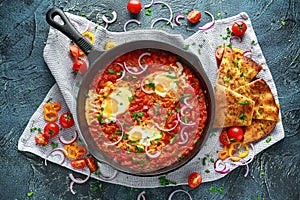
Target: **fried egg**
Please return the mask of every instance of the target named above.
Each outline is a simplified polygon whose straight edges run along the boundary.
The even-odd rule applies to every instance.
[[[130,88],[124,87],[115,87],[112,93],[110,93],[110,95],[104,99],[101,106],[102,114],[105,123],[116,122],[117,116],[118,115],[126,112],[126,111],[129,107],[130,102],[129,101],[129,97],[133,96],[132,95],[132,94],[129,89]]]
[[[136,142],[136,145],[141,146],[149,146],[151,141],[159,139],[163,136],[162,135],[160,131],[154,127],[146,126],[145,127],[139,126],[134,126],[128,133],[128,139],[131,141]]]
[[[153,81],[153,82],[155,85],[155,93],[162,97],[166,97],[167,95],[172,96],[174,96],[176,93],[178,86],[178,80],[176,74],[167,72],[161,72],[154,76]]]

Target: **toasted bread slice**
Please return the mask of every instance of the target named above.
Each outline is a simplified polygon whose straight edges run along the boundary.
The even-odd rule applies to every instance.
[[[242,142],[247,143],[248,143],[256,141],[269,135],[274,128],[277,122],[275,121],[264,120],[258,119],[253,119],[252,122],[251,126],[249,126],[245,127],[244,141]]]

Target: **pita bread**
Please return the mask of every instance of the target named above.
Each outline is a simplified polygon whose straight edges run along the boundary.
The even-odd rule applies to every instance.
[[[237,93],[221,85],[217,84],[215,90],[215,101],[216,115],[214,123],[214,128],[220,128],[234,126],[248,126],[252,123],[253,111],[255,102],[251,99]]]
[[[256,141],[270,134],[270,133],[274,128],[277,122],[276,121],[262,120],[253,119],[252,122],[251,126],[245,127],[244,141],[242,142],[247,143],[248,143]]]
[[[242,55],[241,53],[232,49],[228,47],[225,47],[224,55],[220,64],[217,80],[217,83],[225,86],[233,90],[250,82],[259,72],[263,67],[255,62],[251,59]]]
[[[236,92],[249,98],[255,101],[253,116],[254,119],[258,119],[275,121],[279,121],[279,108],[276,103],[274,97],[270,88],[266,82],[262,79],[260,78],[246,85],[240,87],[235,90]]]

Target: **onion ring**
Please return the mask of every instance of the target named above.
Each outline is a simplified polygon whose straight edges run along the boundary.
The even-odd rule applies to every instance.
[[[226,174],[230,172],[230,168],[226,166],[226,163],[220,159],[217,159],[214,163],[214,170],[217,172],[221,174]],[[220,168],[220,164],[221,165],[225,166],[222,168]]]
[[[178,144],[183,144],[187,143],[187,142],[189,138],[189,136],[187,132],[185,132],[185,129],[189,126],[185,126],[185,127],[181,129],[180,133],[180,137],[182,141],[178,142]]]
[[[144,83],[147,78],[147,76],[142,80],[140,85],[143,92],[147,94],[151,94],[155,91],[152,90],[149,90],[149,91],[145,89],[144,88]]]
[[[73,190],[73,186],[75,182],[73,181],[71,181],[69,187],[70,192],[74,195],[77,193]],[[75,178],[80,181],[84,179],[79,178]]]
[[[189,108],[192,109],[193,108],[187,101],[189,97],[185,97],[183,100],[184,104]]]
[[[183,122],[180,118],[179,113],[177,115],[178,121],[187,126],[192,126],[196,125],[196,122],[190,123],[191,124]]]
[[[147,9],[151,7],[153,5],[154,1],[155,0],[151,0],[151,3],[148,4],[143,7],[146,9]]]
[[[51,154],[61,152],[58,154],[62,155],[63,158],[62,161],[58,164],[62,165],[64,162],[66,158],[67,151],[63,148],[56,148],[54,149],[53,149],[46,155],[44,164],[46,165],[44,166],[47,166],[47,162],[48,158]]]
[[[154,123],[157,128],[162,131],[167,132],[171,131],[175,129],[179,123],[180,122],[176,121],[176,125],[173,127],[169,129],[165,129],[161,127],[156,123]]]
[[[73,174],[69,174],[69,178],[74,182],[78,184],[82,184],[88,181],[91,175],[91,171],[89,169],[89,172],[86,178],[84,179],[79,179],[74,177]]]
[[[155,2],[154,1],[153,5],[160,4],[167,6],[169,10],[170,14],[170,16],[168,24],[171,23],[173,16],[173,12],[170,6],[166,3],[159,1]]]
[[[130,23],[135,23],[139,25],[140,27],[141,23],[139,20],[133,19],[129,19],[131,20],[126,21],[124,25],[124,32],[127,32],[127,25]]]
[[[156,158],[160,156],[161,154],[161,153],[159,150],[158,152],[154,154],[150,154],[148,151],[148,146],[146,146],[145,149],[146,155],[151,158]]]
[[[235,39],[239,41],[241,44],[242,40],[241,37],[234,35],[235,36],[231,36],[230,38],[230,42],[231,44],[234,39]]]
[[[120,78],[116,79],[116,81],[118,81],[122,80],[125,76],[126,71],[124,67],[121,63],[115,63],[118,65],[122,67],[123,69],[123,70],[122,74]]]
[[[109,19],[104,15],[102,16],[102,20],[108,24],[110,24],[116,21],[117,19],[117,15],[116,11],[112,11],[112,13],[110,13],[114,16],[113,17],[111,20],[107,20]]]
[[[59,136],[59,140],[62,144],[67,145],[69,145],[76,141],[78,139],[78,135],[79,135],[77,130],[73,131],[75,132],[75,134],[74,138],[68,141],[64,139],[62,135]]]
[[[181,25],[181,21],[180,23],[179,19],[184,19],[185,17],[185,15],[183,14],[177,14],[174,19],[175,23],[179,26]]]
[[[142,54],[141,54],[138,59],[138,63],[140,68],[144,69],[147,67],[144,67],[141,63],[141,59],[145,56],[151,56],[151,53],[147,52],[146,52]]]
[[[246,50],[248,51],[244,51],[242,55],[247,57],[252,58],[252,51],[250,50]]]
[[[146,71],[146,70],[148,66],[146,64],[145,68],[142,69],[142,71],[136,72],[131,71],[129,68],[129,66],[128,68],[125,62],[124,63],[124,67],[128,73],[135,75],[139,75]]]
[[[118,144],[123,138],[124,134],[124,131],[123,126],[120,122],[119,120],[116,121],[120,124],[122,133],[120,137],[117,141],[112,143],[108,143],[104,142],[105,145],[109,146]]]
[[[188,195],[189,199],[192,200],[192,198],[190,194],[186,191],[181,189],[179,189],[174,191],[169,195],[168,200],[171,200],[174,194],[179,192],[183,192]]]
[[[174,26],[173,24],[169,19],[163,18],[159,18],[155,20],[154,20],[151,25],[151,29],[153,29],[155,24],[160,21],[167,21],[168,23],[166,24],[170,24],[173,30]]]
[[[207,11],[204,12],[209,15],[210,15],[210,16],[212,20],[212,21],[208,23],[203,26],[198,28],[198,30],[208,30],[214,26],[215,22],[214,16],[209,12]]]
[[[141,191],[143,192],[139,193],[138,197],[137,195],[137,200],[142,200],[146,200],[146,199],[145,195],[144,197],[145,191]],[[141,198],[142,198],[143,199],[141,199]]]

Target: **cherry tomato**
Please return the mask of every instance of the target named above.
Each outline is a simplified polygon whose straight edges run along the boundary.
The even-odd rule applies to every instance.
[[[237,36],[241,36],[244,35],[247,29],[247,25],[242,21],[237,21],[233,23],[232,28],[232,33]]]
[[[140,13],[141,9],[142,9],[142,5],[140,1],[138,0],[129,0],[128,4],[127,5],[127,10],[132,14],[136,14]]]
[[[220,47],[217,49],[216,48],[215,55],[218,66],[220,64],[224,54],[224,47],[222,46]]]
[[[98,167],[97,163],[93,157],[92,156],[88,156],[90,157],[87,157],[85,161],[86,161],[86,165],[87,165],[91,172],[95,172],[96,171]]]
[[[230,145],[230,141],[226,130],[223,130],[220,135],[219,138],[220,143],[225,146],[229,146]]]
[[[193,10],[189,12],[187,18],[187,19],[189,22],[194,24],[199,22],[201,17],[201,15],[200,11],[196,10]]]
[[[63,128],[69,128],[73,126],[74,124],[74,119],[71,113],[63,113],[60,117],[59,121],[60,123]]]
[[[193,172],[189,175],[188,180],[188,184],[191,188],[195,188],[199,186],[202,182],[202,177],[199,173],[195,172]]]
[[[80,158],[78,159],[72,160],[71,162],[71,166],[76,169],[82,169],[86,167],[86,159],[84,158]]]
[[[72,68],[75,73],[78,73],[82,75],[87,71],[87,63],[83,60],[77,59],[79,60],[77,60],[73,63],[73,67]]]
[[[229,140],[242,141],[244,137],[244,132],[242,128],[237,126],[232,126],[234,127],[230,127],[228,130],[228,136]]]
[[[53,122],[49,122],[49,124],[48,122],[44,128],[44,134],[49,138],[54,138],[59,132],[59,125],[57,123]]]
[[[78,59],[79,57],[84,55],[84,53],[77,45],[74,45],[70,46],[70,51],[72,55],[75,59]]]
[[[37,145],[42,146],[44,146],[48,144],[49,143],[49,139],[46,135],[42,133],[38,133],[35,137],[35,141]]]

